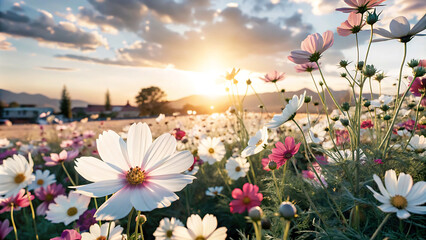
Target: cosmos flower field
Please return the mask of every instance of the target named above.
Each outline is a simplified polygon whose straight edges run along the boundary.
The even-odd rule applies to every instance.
[[[301,111],[313,104],[312,97],[304,93],[292,96],[283,96],[283,110],[279,113],[269,112],[259,97],[260,112],[246,112],[243,106],[244,96],[233,94],[238,84],[252,85],[250,80],[239,82],[235,79],[240,70],[235,68],[225,74],[231,107],[226,112],[207,115],[164,116],[111,123],[84,119],[67,123],[52,123],[39,126],[31,138],[0,138],[0,239],[91,239],[95,240],[118,239],[257,239],[423,239],[426,232],[426,182],[426,119],[424,108],[426,104],[426,59],[406,59],[407,43],[426,28],[426,16],[412,27],[405,17],[397,17],[390,22],[389,30],[374,26],[386,12],[378,13],[374,9],[386,0],[347,0],[348,7],[337,10],[347,14],[349,19],[336,28],[340,36],[356,35],[362,30],[371,32],[367,50],[357,52],[358,59],[343,60],[335,64],[342,71],[341,80],[349,84],[352,94],[348,103],[335,98],[328,85],[320,63],[334,43],[333,31],[309,35],[301,44],[301,49],[290,52],[288,58],[299,73],[311,79],[320,100],[315,113]],[[387,40],[401,42],[401,48],[395,51],[404,51],[404,59],[395,59],[395,68],[399,68],[399,76],[388,76],[367,61],[370,48]],[[373,94],[371,85],[380,85],[387,78],[398,78],[393,95]],[[279,81],[287,81],[284,73],[273,71],[262,77],[264,84],[275,84]],[[327,105],[327,98],[332,98],[332,104]],[[276,95],[286,94],[278,90]]]

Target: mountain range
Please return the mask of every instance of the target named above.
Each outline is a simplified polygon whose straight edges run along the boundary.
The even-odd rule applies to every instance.
[[[247,111],[254,112],[260,111],[259,106],[260,102],[259,97],[265,105],[268,112],[280,112],[286,98],[292,98],[293,95],[299,95],[306,91],[306,96],[312,96],[312,102],[320,102],[319,98],[317,93],[306,88],[296,91],[291,91],[285,92],[283,97],[280,93],[275,92],[259,93],[257,97],[255,94],[244,96],[244,104],[243,106]],[[214,96],[216,97],[201,95],[192,95],[173,101],[169,101],[168,106],[174,109],[199,108],[209,109],[212,105],[216,111],[225,111],[232,103],[231,98],[226,96]],[[59,99],[53,99],[41,94],[15,93],[4,89],[0,89],[0,100],[7,103],[14,102],[21,104],[34,104],[38,107],[52,107],[57,111],[59,108]],[[339,104],[349,100],[350,96],[350,92],[346,90],[342,90],[340,91],[332,91]],[[72,100],[72,107],[86,107],[89,103],[82,100]],[[326,100],[328,106],[333,109],[334,104],[327,93]],[[316,112],[318,107],[322,107],[320,103],[317,108],[311,103],[309,111]],[[371,94],[366,94],[362,96],[369,99]],[[307,109],[301,109],[302,113]],[[243,95],[238,97],[242,99]],[[378,97],[374,94],[374,98]]]

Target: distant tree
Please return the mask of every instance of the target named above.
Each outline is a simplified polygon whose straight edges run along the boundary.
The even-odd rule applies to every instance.
[[[66,86],[64,85],[62,92],[60,103],[60,112],[64,117],[68,118],[72,118],[71,103],[71,99],[68,91],[67,90]]]
[[[19,103],[18,103],[14,101],[12,102],[10,102],[8,107],[19,107],[20,106]]]
[[[161,88],[155,86],[151,86],[151,87],[141,89],[137,96],[136,97],[136,102],[138,105],[140,111],[140,115],[148,115],[150,116],[157,115],[160,113],[164,113],[168,111],[166,104],[167,104],[167,101],[165,101],[166,93],[160,89]]]
[[[107,90],[105,97],[105,109],[106,111],[110,111],[111,110],[110,95],[109,90]]]

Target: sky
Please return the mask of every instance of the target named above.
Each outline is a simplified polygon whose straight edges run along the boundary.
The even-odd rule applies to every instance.
[[[356,58],[355,39],[354,34],[344,38],[337,35],[336,28],[347,19],[348,14],[335,11],[335,7],[346,7],[344,0],[154,0],[28,0],[22,1],[0,0],[0,88],[16,92],[39,93],[58,99],[62,88],[65,84],[73,99],[78,99],[97,104],[104,103],[105,92],[109,89],[113,105],[124,105],[128,99],[132,104],[140,88],[158,86],[166,92],[169,101],[195,94],[216,96],[225,94],[226,80],[222,76],[233,67],[242,69],[238,76],[240,93],[245,91],[245,80],[250,77],[257,92],[275,91],[275,86],[263,83],[259,78],[268,72],[275,70],[286,73],[286,79],[278,83],[279,87],[290,91],[305,88],[313,89],[312,79],[306,74],[295,72],[293,63],[287,59],[290,51],[300,49],[300,43],[310,34],[330,30],[334,32],[334,46],[324,53],[321,62],[328,83],[334,89],[339,90],[348,88],[347,81],[339,77],[341,70],[336,66],[342,58],[354,62]],[[403,44],[393,39],[392,41],[373,43],[368,61],[390,76],[381,83],[385,91],[394,91],[392,84],[396,78],[403,53]],[[425,0],[388,0],[378,10],[382,11],[379,27],[387,28],[391,19],[397,16],[405,16],[413,26],[425,14],[426,4]],[[408,45],[407,59],[425,59],[426,47],[426,37],[416,36]],[[369,33],[367,25],[359,35],[361,57],[365,54]],[[374,91],[378,91],[377,86],[373,86]]]

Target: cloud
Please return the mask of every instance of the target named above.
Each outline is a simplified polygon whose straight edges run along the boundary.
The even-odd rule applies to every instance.
[[[101,46],[109,47],[108,46],[106,39],[96,32],[87,32],[82,30],[70,22],[63,22],[55,23],[52,14],[43,10],[39,10],[39,18],[31,19],[21,11],[11,10],[4,12],[0,12],[0,31],[16,37],[26,37],[33,38],[44,44],[60,47],[71,48],[83,50],[94,50]]]
[[[343,1],[339,0],[290,0],[291,2],[300,3],[306,3],[311,5],[312,9],[312,13],[316,15],[323,15],[328,14],[334,12],[336,8],[346,5]]]
[[[300,42],[312,31],[312,25],[303,22],[299,12],[287,18],[283,18],[276,22],[272,22],[267,18],[262,18],[246,15],[238,8],[226,8],[212,21],[195,30],[189,30],[183,33],[175,32],[164,23],[154,17],[149,20],[149,28],[139,33],[142,40],[136,42],[130,46],[117,50],[115,59],[103,59],[74,55],[59,55],[58,58],[85,61],[96,63],[127,66],[156,67],[162,68],[171,66],[181,70],[204,71],[211,69],[221,69],[233,66],[259,71],[268,71],[275,66],[270,64],[270,59],[276,59],[273,63],[278,68],[279,59],[285,59],[290,50],[299,48]],[[247,59],[255,59],[259,61],[264,61],[268,60],[269,64],[265,65],[255,61],[247,61]]]
[[[39,66],[39,68],[43,70],[58,71],[75,71],[78,69],[72,68],[56,67],[43,66]]]
[[[7,40],[6,36],[4,34],[0,34],[0,50],[7,51],[17,50],[16,49],[16,48],[12,46],[13,45],[9,42]]]

